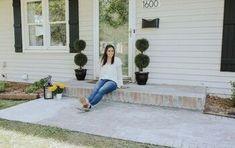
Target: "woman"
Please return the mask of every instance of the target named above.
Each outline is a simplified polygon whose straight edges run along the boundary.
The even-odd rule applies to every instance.
[[[81,96],[80,101],[85,111],[89,111],[90,108],[95,105],[102,99],[104,95],[109,93],[119,88],[123,85],[122,72],[122,66],[121,68],[122,63],[120,59],[121,58],[115,57],[115,50],[114,46],[110,45],[107,45],[104,52],[103,56],[101,60],[101,64],[100,73],[99,79],[94,88],[92,92],[88,98],[82,97]]]

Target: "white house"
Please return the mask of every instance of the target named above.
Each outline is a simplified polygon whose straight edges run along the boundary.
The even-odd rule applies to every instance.
[[[77,66],[74,63],[73,42],[76,38],[85,39],[87,46],[84,52],[88,57],[88,62],[85,68],[88,69],[86,79],[92,79],[96,78],[96,69],[99,58],[99,47],[103,47],[101,34],[107,35],[109,39],[116,40],[112,37],[120,33],[123,44],[117,44],[119,53],[124,53],[124,47],[126,47],[125,58],[126,68],[124,76],[133,80],[135,71],[134,58],[136,54],[135,43],[136,39],[143,38],[148,39],[150,46],[146,53],[151,59],[150,65],[144,71],[150,72],[148,84],[168,84],[204,86],[208,87],[208,93],[225,94],[230,94],[230,81],[235,80],[235,1],[233,0],[126,0],[126,11],[125,16],[118,14],[114,11],[113,19],[120,18],[128,18],[127,26],[113,32],[110,32],[101,21],[100,11],[102,7],[98,0],[57,0],[55,4],[50,0],[0,0],[0,67],[1,79],[6,79],[12,81],[27,81],[32,82],[48,75],[52,75],[54,80],[63,81],[75,79],[74,70]],[[159,27],[143,28],[142,23],[143,19],[148,20],[159,19]],[[109,6],[112,0],[101,0]],[[99,25],[104,25],[102,30]]]

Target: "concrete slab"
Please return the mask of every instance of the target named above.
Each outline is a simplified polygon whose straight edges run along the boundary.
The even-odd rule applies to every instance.
[[[78,99],[66,98],[60,100],[48,100],[40,99],[32,101],[13,107],[6,109],[0,111],[0,118],[53,126],[61,127],[61,128],[98,135],[135,141],[155,144],[176,147],[198,147],[209,148],[214,147],[229,148],[234,147],[235,143],[235,125],[234,127],[235,120],[228,118],[202,114],[201,112],[171,108],[165,108],[153,106],[140,105],[116,102],[103,101],[90,112],[83,112],[78,110],[79,104]]]

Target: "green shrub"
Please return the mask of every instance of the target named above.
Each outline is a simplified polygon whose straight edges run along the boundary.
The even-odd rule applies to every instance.
[[[33,93],[40,89],[42,89],[45,83],[46,83],[44,79],[42,79],[40,80],[35,82],[27,87],[26,86],[25,92],[28,93]]]
[[[26,87],[25,92],[28,93],[32,93],[36,92],[39,88],[38,87],[34,85],[29,85],[31,86]]]
[[[86,42],[84,40],[80,40],[78,39],[74,41],[74,47],[78,53],[74,56],[74,60],[75,64],[79,66],[79,69],[82,69],[83,66],[86,65],[86,64],[88,60],[87,56],[84,54],[80,52],[84,50],[86,46]]]
[[[78,39],[74,41],[74,46],[75,50],[79,53],[83,50],[84,50],[86,46],[86,42],[84,40],[80,40]]]
[[[82,53],[78,53],[80,54],[76,54],[74,58],[74,60],[75,64],[79,66],[81,70],[82,68],[85,64],[86,64],[88,60],[86,55]]]
[[[140,70],[138,71],[143,71],[143,68],[146,68],[149,64],[150,60],[148,56],[140,53],[141,54],[136,55],[135,59],[135,63],[136,65]]]
[[[135,45],[136,45],[137,50],[141,52],[137,55],[136,55],[135,59],[135,63],[139,70],[139,72],[142,72],[143,70],[143,68],[145,68],[149,65],[150,61],[150,60],[149,56],[144,54],[143,52],[147,50],[149,48],[149,44],[148,40],[143,38],[144,39],[139,39],[137,40]]]
[[[137,49],[138,50],[142,53],[148,49],[149,48],[149,44],[148,40],[143,38],[144,39],[139,39],[137,40],[135,45]]]
[[[233,106],[235,106],[235,81],[231,81],[230,83],[232,87],[231,92],[232,90],[231,99],[232,97]]]
[[[1,82],[0,80],[0,92],[4,92],[6,88],[6,83],[5,82]]]

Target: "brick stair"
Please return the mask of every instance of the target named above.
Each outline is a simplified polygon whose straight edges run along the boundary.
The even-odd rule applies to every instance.
[[[160,85],[155,84],[153,85],[150,84],[141,86],[131,83],[133,84],[126,84],[130,88],[123,89],[119,89],[109,94],[104,96],[104,99],[109,100],[124,102],[151,105],[169,107],[179,108],[186,109],[202,111],[204,107],[206,95],[206,87],[194,86],[169,85],[162,84]],[[85,96],[89,96],[95,84],[89,83],[91,81],[82,81],[73,80],[66,82],[66,86],[64,94],[65,96],[74,97]]]

